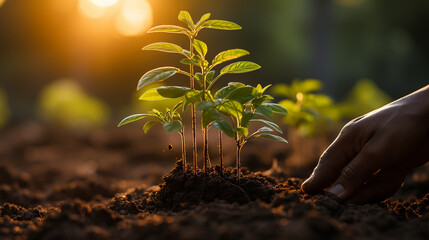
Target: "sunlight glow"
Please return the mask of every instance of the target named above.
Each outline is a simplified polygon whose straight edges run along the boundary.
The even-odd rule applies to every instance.
[[[0,7],[4,4],[5,0],[0,0]]]
[[[97,5],[91,1],[87,0],[79,0],[79,8],[82,13],[87,16],[91,18],[99,18],[103,16],[107,8],[101,7]]]
[[[115,24],[117,31],[121,34],[125,36],[133,36],[141,34],[151,26],[153,21],[152,16],[152,10],[150,4],[145,0],[123,0],[120,12],[116,20]]]
[[[115,5],[118,1],[119,0],[89,0],[90,2],[99,7],[107,7]]]

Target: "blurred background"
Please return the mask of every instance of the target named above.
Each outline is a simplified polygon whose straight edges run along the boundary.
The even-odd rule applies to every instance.
[[[224,81],[248,81],[252,83],[289,83],[294,79],[316,78],[324,83],[323,91],[338,101],[343,100],[351,90],[355,83],[364,78],[370,79],[393,99],[398,98],[427,84],[429,73],[429,36],[426,25],[429,14],[429,2],[414,0],[409,1],[329,0],[238,0],[234,1],[156,0],[0,0],[0,106],[2,118],[0,124],[5,124],[7,115],[9,124],[21,121],[47,119],[51,108],[48,98],[55,98],[55,92],[65,98],[68,93],[80,102],[91,102],[89,106],[84,103],[79,108],[86,107],[88,112],[82,114],[91,121],[105,124],[121,118],[126,110],[137,98],[135,91],[137,81],[146,71],[159,66],[177,64],[179,56],[139,50],[145,45],[157,41],[169,41],[186,46],[186,37],[172,34],[145,34],[146,30],[152,26],[163,24],[178,24],[177,15],[180,10],[188,10],[195,19],[207,12],[212,12],[212,18],[231,20],[243,26],[242,31],[224,31],[206,30],[199,35],[209,46],[208,58],[214,57],[219,51],[237,47],[246,49],[252,53],[246,58],[262,65],[262,70],[241,76],[231,76]]]
[[[0,126],[5,143],[9,141],[8,137],[16,135],[6,131],[20,124],[27,124],[21,134],[28,135],[37,134],[36,128],[27,125],[35,122],[74,132],[96,131],[101,127],[113,129],[119,120],[128,115],[150,107],[137,101],[139,94],[135,90],[138,79],[147,71],[156,67],[167,65],[179,66],[180,56],[151,52],[141,52],[141,48],[150,43],[160,41],[172,42],[186,47],[187,41],[183,35],[155,33],[151,34],[144,33],[152,26],[164,24],[181,24],[176,18],[180,10],[188,10],[196,21],[203,13],[212,12],[212,19],[224,19],[239,23],[244,29],[240,31],[227,31],[205,30],[198,36],[209,45],[208,59],[212,58],[220,51],[233,48],[244,48],[252,53],[245,58],[261,65],[263,69],[249,74],[228,76],[222,81],[241,81],[253,84],[278,84],[273,90],[277,101],[281,101],[293,112],[293,104],[297,104],[296,94],[315,92],[317,96],[312,95],[307,99],[314,99],[307,106],[311,115],[302,120],[292,116],[283,122],[295,129],[303,125],[304,135],[321,136],[328,142],[337,134],[339,126],[323,131],[314,131],[300,122],[309,122],[312,128],[326,125],[326,121],[316,124],[312,121],[320,115],[325,120],[344,123],[347,119],[360,115],[428,84],[429,68],[429,35],[427,29],[427,20],[429,16],[429,2],[417,0],[403,1],[380,0],[376,1],[364,0],[215,0],[18,0],[0,0]],[[107,137],[99,132],[88,139],[100,145]],[[300,80],[308,79],[314,84],[310,89],[300,91]],[[296,92],[285,94],[285,87],[292,87]],[[125,140],[113,146],[123,146],[132,140]],[[165,154],[167,143],[158,151]],[[316,152],[320,152],[323,146],[318,146]],[[145,134],[136,132],[131,133],[139,136]],[[178,77],[172,81],[183,81]]]

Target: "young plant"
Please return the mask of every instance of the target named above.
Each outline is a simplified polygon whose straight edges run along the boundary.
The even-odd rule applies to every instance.
[[[163,128],[168,132],[166,133],[178,132],[181,137],[181,148],[183,164],[183,170],[186,171],[186,153],[184,131],[184,127],[181,115],[177,111],[184,102],[178,102],[172,109],[166,108],[165,112],[163,113],[156,109],[154,109],[148,113],[138,114],[131,115],[123,119],[118,125],[118,127],[122,126],[129,123],[149,117],[151,120],[146,122],[143,129],[146,134],[152,127],[158,123],[162,124]]]
[[[290,85],[284,84],[278,84],[274,86],[272,91],[274,95],[287,98],[278,103],[289,110],[289,115],[284,118],[284,123],[300,131],[301,135],[308,136],[323,136],[330,130],[329,125],[334,122],[339,121],[341,117],[340,111],[329,96],[318,93],[316,93],[322,89],[322,84],[319,80],[313,79],[300,80],[294,80]]]
[[[259,83],[256,88],[251,86],[240,83],[232,82],[218,91],[216,93],[211,101],[206,101],[200,102],[197,106],[198,109],[203,111],[203,126],[206,127],[211,124],[220,131],[224,133],[228,136],[234,138],[236,145],[236,162],[237,182],[241,181],[240,180],[241,151],[245,143],[253,138],[262,137],[278,141],[287,142],[284,138],[270,133],[274,131],[281,133],[283,132],[278,125],[271,121],[273,117],[273,113],[287,114],[287,110],[279,104],[266,102],[273,99],[270,95],[263,94],[270,85],[264,88]],[[250,124],[257,122],[267,125],[250,134],[249,133]],[[231,119],[231,122],[221,117],[221,113],[225,116]],[[259,115],[269,120],[257,118]]]
[[[232,22],[221,20],[209,20],[210,14],[204,14],[198,22],[194,23],[189,13],[182,10],[177,18],[187,24],[187,28],[173,25],[167,25],[157,26],[149,30],[149,32],[159,32],[185,34],[189,40],[189,51],[175,44],[162,42],[155,43],[145,46],[142,50],[152,50],[180,54],[185,57],[179,62],[189,66],[189,72],[173,66],[160,67],[149,71],[142,76],[138,83],[138,90],[150,84],[168,79],[178,73],[189,77],[190,81],[189,87],[177,86],[165,86],[149,89],[141,95],[140,100],[154,101],[169,98],[179,98],[183,99],[183,112],[191,105],[193,145],[193,160],[195,174],[197,170],[196,131],[196,109],[202,112],[201,124],[203,132],[204,158],[204,172],[207,173],[208,157],[208,125],[214,125],[219,131],[219,155],[222,169],[223,165],[222,148],[222,132],[235,139],[237,148],[237,180],[240,181],[240,155],[243,145],[252,138],[262,137],[285,142],[286,140],[269,132],[275,131],[282,132],[276,123],[264,119],[256,118],[256,116],[261,116],[271,120],[273,113],[287,114],[287,110],[280,105],[266,102],[274,98],[263,93],[269,86],[263,88],[259,85],[254,87],[240,83],[230,83],[212,95],[211,89],[218,80],[224,75],[250,72],[261,68],[258,64],[247,61],[234,62],[222,68],[217,76],[214,68],[223,63],[250,54],[244,49],[232,49],[220,52],[210,62],[205,58],[208,51],[207,44],[197,38],[198,33],[205,28],[225,30],[239,30],[240,26]],[[163,115],[155,110],[147,114],[133,115],[123,120],[120,125],[146,117],[151,116],[161,122],[168,132],[177,131],[182,135],[182,153],[184,161],[184,168],[186,168],[185,143],[182,119],[175,111],[182,103],[180,103]],[[258,122],[268,125],[249,135],[249,125],[253,122]],[[224,117],[231,118],[230,122],[221,117],[222,113]],[[193,67],[198,67],[199,71],[195,72]],[[149,127],[154,123],[147,123]]]
[[[165,87],[150,90],[142,95],[141,100],[161,100],[165,98],[178,98],[184,96],[185,100],[184,109],[190,105],[192,114],[193,154],[194,168],[196,173],[197,162],[196,135],[195,137],[196,119],[195,106],[198,102],[212,100],[213,98],[210,92],[210,88],[225,74],[250,72],[261,68],[258,64],[246,61],[236,62],[229,65],[221,69],[220,73],[216,77],[213,68],[220,64],[249,54],[248,51],[241,49],[232,49],[221,52],[209,63],[206,59],[206,55],[208,51],[207,44],[195,38],[202,29],[207,28],[225,30],[238,30],[242,28],[235,23],[222,20],[208,20],[210,17],[210,13],[203,15],[197,23],[194,23],[189,13],[182,10],[179,14],[178,19],[187,24],[187,28],[173,25],[168,25],[156,26],[147,32],[156,32],[177,33],[186,35],[189,39],[189,51],[175,44],[162,42],[154,43],[144,47],[143,50],[152,50],[180,54],[186,57],[180,61],[182,64],[189,65],[189,72],[184,71],[176,67],[167,66],[154,69],[143,75],[138,84],[138,90],[151,83],[168,79],[177,73],[185,75],[190,78],[190,88],[177,86]],[[208,135],[207,126],[203,125],[204,166],[204,171],[207,172],[208,153]],[[200,72],[194,72],[194,66],[199,67]],[[195,82],[200,86],[199,91],[195,87]]]

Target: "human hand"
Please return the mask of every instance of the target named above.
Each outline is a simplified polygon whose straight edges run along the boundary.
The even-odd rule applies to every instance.
[[[407,173],[416,167],[422,165],[429,160],[429,86],[383,107],[351,121],[343,128],[338,136],[322,155],[318,164],[311,175],[302,185],[304,192],[312,194],[319,192],[329,187],[328,191],[338,196],[341,201],[348,203],[359,203],[379,201],[389,197],[400,187]]]

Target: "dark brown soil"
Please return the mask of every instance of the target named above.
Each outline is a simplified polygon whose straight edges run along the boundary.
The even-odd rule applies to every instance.
[[[241,182],[237,183],[235,170],[227,168],[222,177],[218,168],[210,168],[207,175],[200,171],[195,175],[190,168],[184,172],[180,160],[170,172],[161,178],[167,168],[172,168],[171,156],[179,153],[160,150],[148,151],[148,147],[138,148],[138,143],[144,146],[146,139],[136,139],[134,129],[126,134],[112,130],[91,135],[58,134],[54,131],[40,127],[29,138],[19,132],[28,132],[29,126],[22,126],[0,134],[0,239],[235,239],[429,239],[429,219],[428,168],[422,168],[411,175],[400,192],[390,199],[377,204],[357,205],[342,205],[333,196],[326,194],[311,196],[305,194],[300,190],[301,178],[288,178],[293,172],[278,175],[284,177],[270,177],[243,169]],[[175,140],[161,138],[158,145],[167,147],[168,143]],[[160,161],[152,163],[151,158]]]

